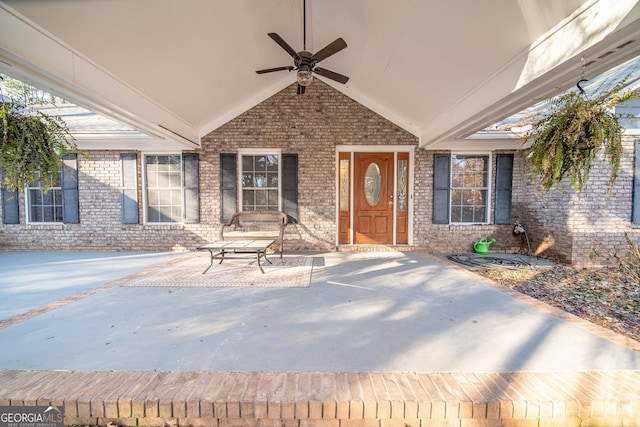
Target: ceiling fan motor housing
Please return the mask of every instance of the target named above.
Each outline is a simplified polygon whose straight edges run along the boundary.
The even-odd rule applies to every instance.
[[[313,54],[307,51],[299,52],[294,60],[294,64],[296,69],[312,71],[315,66],[317,61]]]

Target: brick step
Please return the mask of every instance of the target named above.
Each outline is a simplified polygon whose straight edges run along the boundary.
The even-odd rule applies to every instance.
[[[409,252],[417,250],[414,246],[404,245],[385,245],[363,244],[357,244],[353,245],[342,245],[336,246],[336,251],[341,252]]]
[[[0,370],[0,405],[27,406],[65,406],[65,425],[186,426],[264,426],[332,427],[523,426],[640,425],[640,371],[546,372],[542,373],[520,372],[505,373],[449,372],[416,373],[406,372],[175,372],[141,371],[56,371]]]

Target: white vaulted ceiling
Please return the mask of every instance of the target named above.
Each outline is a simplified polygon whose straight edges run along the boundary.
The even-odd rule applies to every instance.
[[[351,77],[346,86],[318,76],[318,78],[417,136],[422,147],[443,147],[528,106],[563,86],[573,85],[580,77],[581,57],[585,57],[587,79],[640,54],[640,0],[307,0],[307,50],[314,52],[341,36],[349,47],[322,62],[321,66]],[[294,71],[257,75],[254,70],[293,64],[288,54],[266,35],[275,31],[297,51],[303,48],[303,0],[6,0],[0,3],[0,71],[24,80],[135,127],[163,142],[192,148],[206,134],[296,81]]]

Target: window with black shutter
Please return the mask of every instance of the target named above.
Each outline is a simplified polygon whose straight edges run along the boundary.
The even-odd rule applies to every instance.
[[[513,154],[501,154],[496,155],[496,189],[494,211],[494,224],[511,224],[512,208],[512,189],[513,167],[513,162],[514,158]]]
[[[490,222],[489,214],[490,170],[490,156],[485,154],[461,154],[435,153],[434,158],[433,211],[433,224],[486,224]],[[496,188],[494,204],[494,224],[511,224],[512,205],[513,154],[501,154],[496,155]]]
[[[184,199],[183,222],[186,223],[199,223],[200,219],[200,208],[199,201],[200,197],[199,190],[199,155],[196,153],[185,153],[183,156],[183,179]]]
[[[226,223],[237,210],[243,211],[252,210],[281,210],[287,214],[289,222],[296,224],[299,220],[298,197],[298,155],[293,153],[280,154],[277,150],[272,151],[271,150],[242,150],[238,155],[231,153],[221,153],[220,158],[220,168],[221,222]]]
[[[450,154],[438,153],[434,155],[434,171],[433,206],[433,224],[449,224],[450,200],[450,168],[451,158]]]
[[[123,224],[135,224],[139,223],[138,183],[137,156],[135,153],[123,153],[120,155],[121,163],[121,215]]]
[[[2,220],[3,224],[20,224],[19,211],[19,207],[18,190],[10,191],[3,185],[1,189],[2,209]],[[3,182],[4,178],[2,174],[0,174],[0,182]]]
[[[28,223],[61,223],[72,224],[80,222],[79,213],[78,178],[78,168],[77,155],[72,154],[62,158],[63,164],[57,178],[49,177],[49,187],[46,192],[39,182],[35,182],[28,185],[26,189],[26,219]]]
[[[221,223],[227,223],[237,211],[237,189],[236,154],[224,153],[220,155],[220,192],[221,202],[220,217]]]
[[[283,154],[282,157],[283,162],[282,169],[282,211],[287,214],[289,223],[299,223],[298,198],[298,154]]]

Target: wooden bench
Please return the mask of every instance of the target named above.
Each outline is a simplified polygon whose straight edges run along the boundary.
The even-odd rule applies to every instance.
[[[277,243],[280,259],[283,255],[284,243],[284,231],[288,222],[287,215],[278,211],[243,211],[233,215],[229,221],[221,226],[218,241],[199,247],[198,250],[209,250],[211,258],[210,264],[203,274],[211,268],[214,258],[219,258],[221,264],[226,254],[231,253],[247,253],[256,254],[259,269],[264,273],[260,261],[262,257],[270,263],[266,256],[266,250]]]
[[[279,248],[280,257],[282,257],[283,249],[283,244],[285,228],[288,223],[287,215],[279,211],[242,211],[233,215],[229,221],[221,226],[219,234],[219,240],[241,240],[274,239]]]

